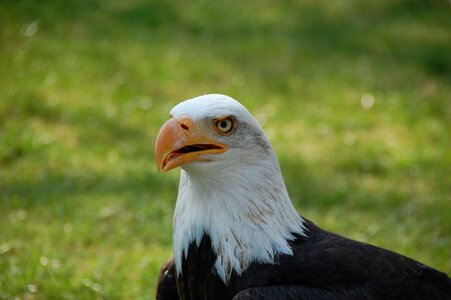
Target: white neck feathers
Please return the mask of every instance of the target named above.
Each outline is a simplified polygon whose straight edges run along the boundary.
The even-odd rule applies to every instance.
[[[208,234],[211,238],[212,248],[217,257],[215,267],[218,274],[225,283],[229,281],[230,276],[233,270],[239,275],[253,262],[266,263],[273,263],[277,254],[293,254],[288,242],[293,239],[293,234],[305,235],[305,230],[302,219],[293,207],[288,195],[276,158],[274,156],[257,164],[245,165],[234,165],[233,169],[216,171],[210,174],[199,174],[194,170],[185,169],[181,171],[179,190],[174,217],[174,256],[177,273],[180,274],[183,256],[186,258],[189,245],[194,241],[199,245],[204,235]]]

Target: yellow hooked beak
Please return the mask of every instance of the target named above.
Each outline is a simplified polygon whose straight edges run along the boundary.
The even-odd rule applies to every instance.
[[[185,117],[180,118],[171,118],[163,125],[158,134],[155,146],[155,156],[158,170],[164,172],[194,161],[209,161],[203,157],[201,155],[222,153],[227,150],[227,146],[212,139],[206,134],[193,122],[191,118]]]

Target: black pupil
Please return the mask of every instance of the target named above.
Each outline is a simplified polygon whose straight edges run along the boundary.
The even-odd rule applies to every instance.
[[[220,125],[222,128],[226,128],[228,124],[226,121],[222,121],[220,124]]]

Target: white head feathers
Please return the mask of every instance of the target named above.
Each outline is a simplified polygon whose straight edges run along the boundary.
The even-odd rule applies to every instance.
[[[303,221],[292,205],[286,189],[279,165],[271,146],[260,126],[244,106],[230,97],[216,94],[203,96],[184,101],[171,110],[172,117],[189,116],[194,122],[232,115],[237,121],[236,131],[230,135],[221,137],[221,142],[229,146],[226,152],[219,154],[211,154],[212,158],[209,162],[195,162],[182,166],[178,196],[174,216],[174,256],[177,273],[181,272],[182,258],[186,257],[189,245],[194,241],[199,244],[205,234],[210,236],[213,251],[218,256],[215,267],[218,274],[226,284],[233,270],[239,275],[253,262],[266,263],[274,263],[278,254],[293,254],[287,242],[293,238],[293,234],[305,235]]]

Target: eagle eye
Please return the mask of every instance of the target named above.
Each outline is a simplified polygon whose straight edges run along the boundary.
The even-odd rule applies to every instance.
[[[223,134],[230,134],[235,127],[236,127],[234,118],[229,117],[225,117],[227,118],[220,119],[215,121],[215,128],[218,133]]]

